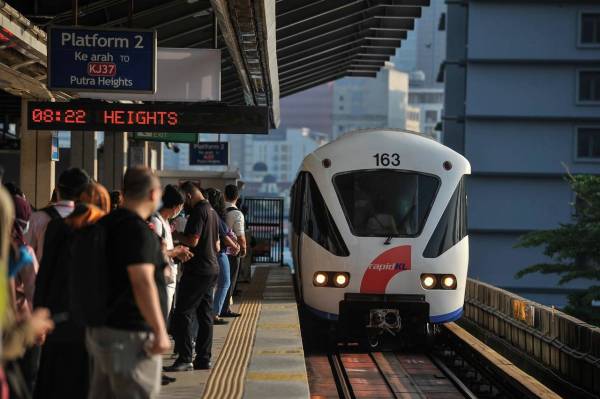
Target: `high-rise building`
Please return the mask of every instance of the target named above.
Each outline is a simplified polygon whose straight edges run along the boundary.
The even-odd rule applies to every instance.
[[[322,132],[330,135],[332,131],[333,84],[332,82],[324,84],[280,99],[280,111],[281,119],[280,128],[308,128],[314,131]]]
[[[600,5],[588,1],[542,2],[531,0],[471,0],[448,3],[448,43],[445,76],[446,91],[443,142],[470,159],[473,174],[468,181],[469,207],[470,275],[548,304],[564,306],[567,292],[557,285],[557,275],[532,274],[516,281],[515,272],[536,263],[548,261],[542,254],[542,248],[515,249],[520,236],[526,232],[554,228],[571,220],[573,193],[564,177],[567,171],[573,174],[600,174],[600,27]],[[575,281],[565,287],[569,289],[590,285],[585,281]]]
[[[333,138],[337,137],[346,132],[359,129],[370,128],[407,128],[407,117],[409,78],[408,74],[394,69],[393,64],[389,63],[378,73],[376,78],[345,78],[335,82],[333,92]],[[416,127],[414,121],[410,121],[411,127]]]
[[[431,0],[430,7],[423,7],[421,18],[416,21],[416,38],[417,42],[416,49],[416,70],[423,71],[425,79],[424,83],[424,87],[443,87],[443,84],[437,81],[440,68],[446,57],[446,33],[445,26],[446,0]]]

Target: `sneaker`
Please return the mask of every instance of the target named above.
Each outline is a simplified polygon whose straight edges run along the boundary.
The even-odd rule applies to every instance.
[[[162,374],[161,381],[161,385],[163,386],[167,385],[176,381],[176,378],[167,376],[168,375]]]
[[[225,317],[232,318],[239,317],[242,315],[239,313],[233,312],[231,311],[227,311],[229,312],[221,313],[220,317]]]
[[[193,363],[193,369],[196,370],[210,370],[212,367],[212,363],[209,361],[199,361]]]
[[[222,318],[218,318],[213,321],[214,326],[215,325],[225,325],[229,323],[230,322]]]
[[[171,366],[165,367],[163,369],[164,371],[171,372],[176,372],[191,371],[194,369],[194,365],[192,363],[182,362],[181,362],[177,360]]]

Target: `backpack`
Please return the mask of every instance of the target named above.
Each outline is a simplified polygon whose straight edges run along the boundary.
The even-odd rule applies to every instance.
[[[109,266],[107,253],[108,247],[108,238],[111,230],[124,219],[109,222],[105,216],[96,223],[77,230],[74,238],[71,252],[70,273],[70,313],[73,319],[82,321],[86,327],[97,327],[104,326],[109,316],[114,309],[110,309],[109,300],[110,287],[109,280]]]
[[[62,219],[62,217],[59,212],[58,212],[54,206],[51,205],[39,210],[45,213],[49,216],[51,220]]]

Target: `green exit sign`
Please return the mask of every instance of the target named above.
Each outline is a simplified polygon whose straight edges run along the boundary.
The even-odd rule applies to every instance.
[[[134,134],[134,139],[144,141],[172,142],[173,143],[198,143],[198,133],[167,133],[145,132],[138,132]]]

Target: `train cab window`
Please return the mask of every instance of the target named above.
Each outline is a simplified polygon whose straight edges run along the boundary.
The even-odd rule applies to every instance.
[[[302,181],[304,189],[304,206],[302,212],[303,221],[302,226],[303,232],[325,249],[337,256],[349,256],[349,252],[329,211],[314,179],[310,173],[304,173]],[[299,186],[295,188],[298,190]]]
[[[305,172],[299,173],[299,175],[291,190],[291,201],[290,218],[293,230],[298,235],[300,234],[302,227],[302,213],[303,193],[303,189]]]
[[[413,237],[419,235],[424,225],[435,198],[439,184],[439,178],[421,173],[392,170],[376,169],[378,170],[361,170],[338,174],[334,178],[334,183],[340,201],[352,232],[355,236],[366,237]]]
[[[434,258],[439,256],[463,239],[467,234],[467,202],[465,178],[464,175],[451,198],[423,253],[423,257],[428,258]]]

